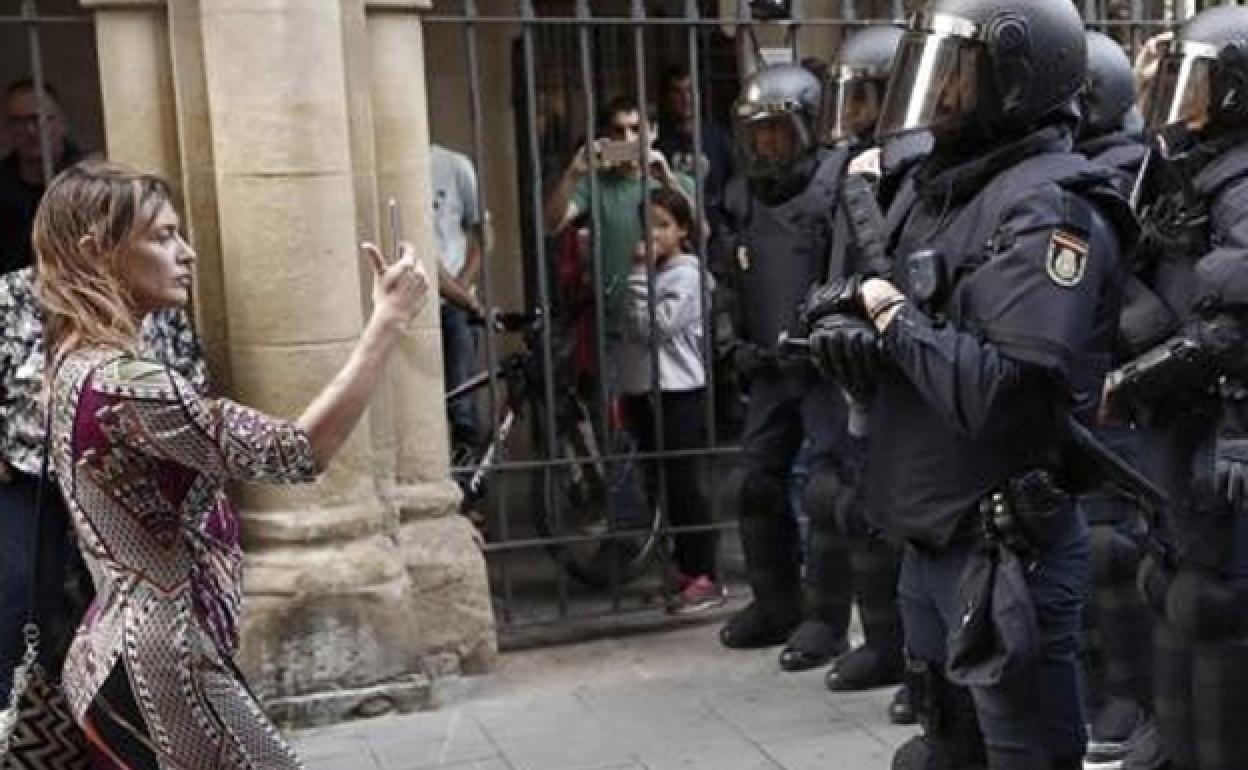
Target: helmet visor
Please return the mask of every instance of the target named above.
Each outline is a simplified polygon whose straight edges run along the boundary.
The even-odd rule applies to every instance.
[[[774,109],[751,104],[738,105],[734,118],[734,131],[737,148],[748,176],[756,178],[777,178],[783,176],[815,148],[815,139],[801,114],[785,108]]]
[[[962,37],[911,30],[902,39],[890,78],[877,130],[877,137],[884,138],[905,133],[924,130],[938,133],[958,126],[976,110],[976,89],[980,44]]]
[[[845,72],[832,83],[828,93],[828,105],[824,110],[829,119],[824,138],[826,142],[833,143],[848,139],[868,139],[872,137],[881,111],[884,94],[885,82],[883,78],[874,78]]]
[[[1161,59],[1149,98],[1148,111],[1148,131],[1157,132],[1169,126],[1181,125],[1193,131],[1198,131],[1207,125],[1213,108],[1213,69],[1216,63],[1216,52],[1210,47],[1208,52],[1190,43],[1185,43],[1180,50],[1167,53]]]

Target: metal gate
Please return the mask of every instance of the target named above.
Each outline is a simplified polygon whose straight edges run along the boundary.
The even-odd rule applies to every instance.
[[[774,48],[794,34],[800,55],[828,59],[846,28],[902,19],[913,3],[902,0],[798,0],[788,20],[753,20],[749,1],[449,0],[437,3],[426,19],[427,44],[457,40],[463,62],[438,61],[427,74],[432,101],[438,111],[457,98],[467,105],[468,131],[440,131],[436,115],[431,122],[434,139],[456,144],[474,161],[484,211],[515,207],[512,232],[495,234],[493,255],[486,259],[481,284],[482,305],[540,312],[543,321],[522,347],[532,376],[517,377],[503,356],[509,337],[498,325],[482,334],[483,369],[505,375],[482,384],[485,441],[518,423],[528,426],[522,438],[489,445],[488,495],[470,507],[482,509],[486,550],[504,643],[515,645],[565,634],[664,623],[663,605],[673,586],[671,538],[734,529],[725,496],[712,494],[713,522],[702,526],[677,526],[662,509],[652,520],[649,501],[630,513],[626,494],[605,494],[606,515],[595,519],[575,506],[604,503],[600,500],[564,500],[566,477],[599,473],[608,483],[629,486],[642,476],[641,493],[661,500],[667,483],[664,460],[691,456],[703,464],[712,490],[722,493],[735,461],[734,408],[738,394],[724,384],[725,366],[709,366],[704,415],[706,438],[696,448],[673,451],[660,440],[645,450],[621,436],[639,430],[618,421],[620,398],[612,380],[613,340],[610,247],[601,240],[603,181],[598,172],[588,172],[588,208],[578,224],[579,237],[553,232],[544,204],[560,184],[569,160],[588,139],[602,135],[602,108],[613,95],[625,94],[641,106],[665,101],[659,78],[668,67],[688,74],[694,103],[690,127],[694,159],[705,156],[705,138],[723,130],[739,82],[744,46],[751,30]],[[1133,53],[1147,38],[1200,8],[1191,0],[1075,0],[1090,26],[1108,32]],[[735,536],[718,537],[720,572],[742,597],[740,555]],[[692,164],[699,234],[710,197],[703,162]],[[482,52],[504,41],[511,46],[505,67],[483,64]],[[654,546],[655,557],[640,570],[628,560],[641,544]],[[661,437],[669,415],[659,408],[643,431]],[[714,361],[712,320],[706,312],[703,356]],[[569,423],[591,436],[593,448],[572,445]],[[481,464],[471,460],[454,469],[460,479],[469,479]],[[510,164],[497,162],[499,141],[511,144]],[[584,408],[583,420],[568,422],[568,408]],[[653,298],[654,270],[647,268],[647,285]],[[510,265],[512,286],[498,277]],[[444,75],[447,68],[463,67],[458,77]],[[461,88],[440,88],[442,76]]]

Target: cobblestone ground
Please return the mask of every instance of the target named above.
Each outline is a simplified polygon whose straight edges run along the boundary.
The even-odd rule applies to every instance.
[[[310,770],[661,770],[887,770],[892,750],[914,731],[889,725],[884,714],[892,688],[857,694],[831,694],[822,687],[822,671],[791,674],[781,672],[776,663],[777,649],[744,652],[723,650],[716,641],[717,625],[700,625],[667,632],[505,654],[496,674],[441,684],[443,707],[433,712],[371,720],[295,734],[295,743]]]

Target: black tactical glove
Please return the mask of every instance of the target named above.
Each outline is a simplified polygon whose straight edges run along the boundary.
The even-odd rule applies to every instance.
[[[874,326],[860,317],[842,314],[833,314],[822,317],[814,325],[809,336],[811,357],[821,374],[840,383],[857,402],[864,404],[868,402],[873,391],[877,374],[884,360],[878,334]]]
[[[1184,329],[1185,334],[1198,343],[1216,373],[1226,375],[1241,380],[1248,379],[1248,340],[1241,320],[1226,313],[1220,313],[1210,318],[1202,318],[1189,322]]]
[[[812,286],[801,306],[799,320],[806,329],[812,329],[824,317],[835,314],[865,318],[865,311],[861,303],[860,290],[863,279],[860,275],[856,274],[845,278],[836,279],[825,283]]]
[[[732,365],[737,374],[746,377],[752,377],[762,372],[775,369],[778,365],[775,353],[756,344],[742,340],[736,340],[731,347]]]
[[[1216,492],[1231,508],[1236,513],[1248,512],[1248,439],[1218,439],[1216,446],[1214,460],[1214,476]]]

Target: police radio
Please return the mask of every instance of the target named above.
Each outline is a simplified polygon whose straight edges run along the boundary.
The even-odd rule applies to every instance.
[[[926,314],[934,317],[939,315],[938,308],[942,306],[948,289],[945,268],[946,259],[942,253],[931,249],[924,249],[908,255],[904,262],[908,292],[911,297]]]

